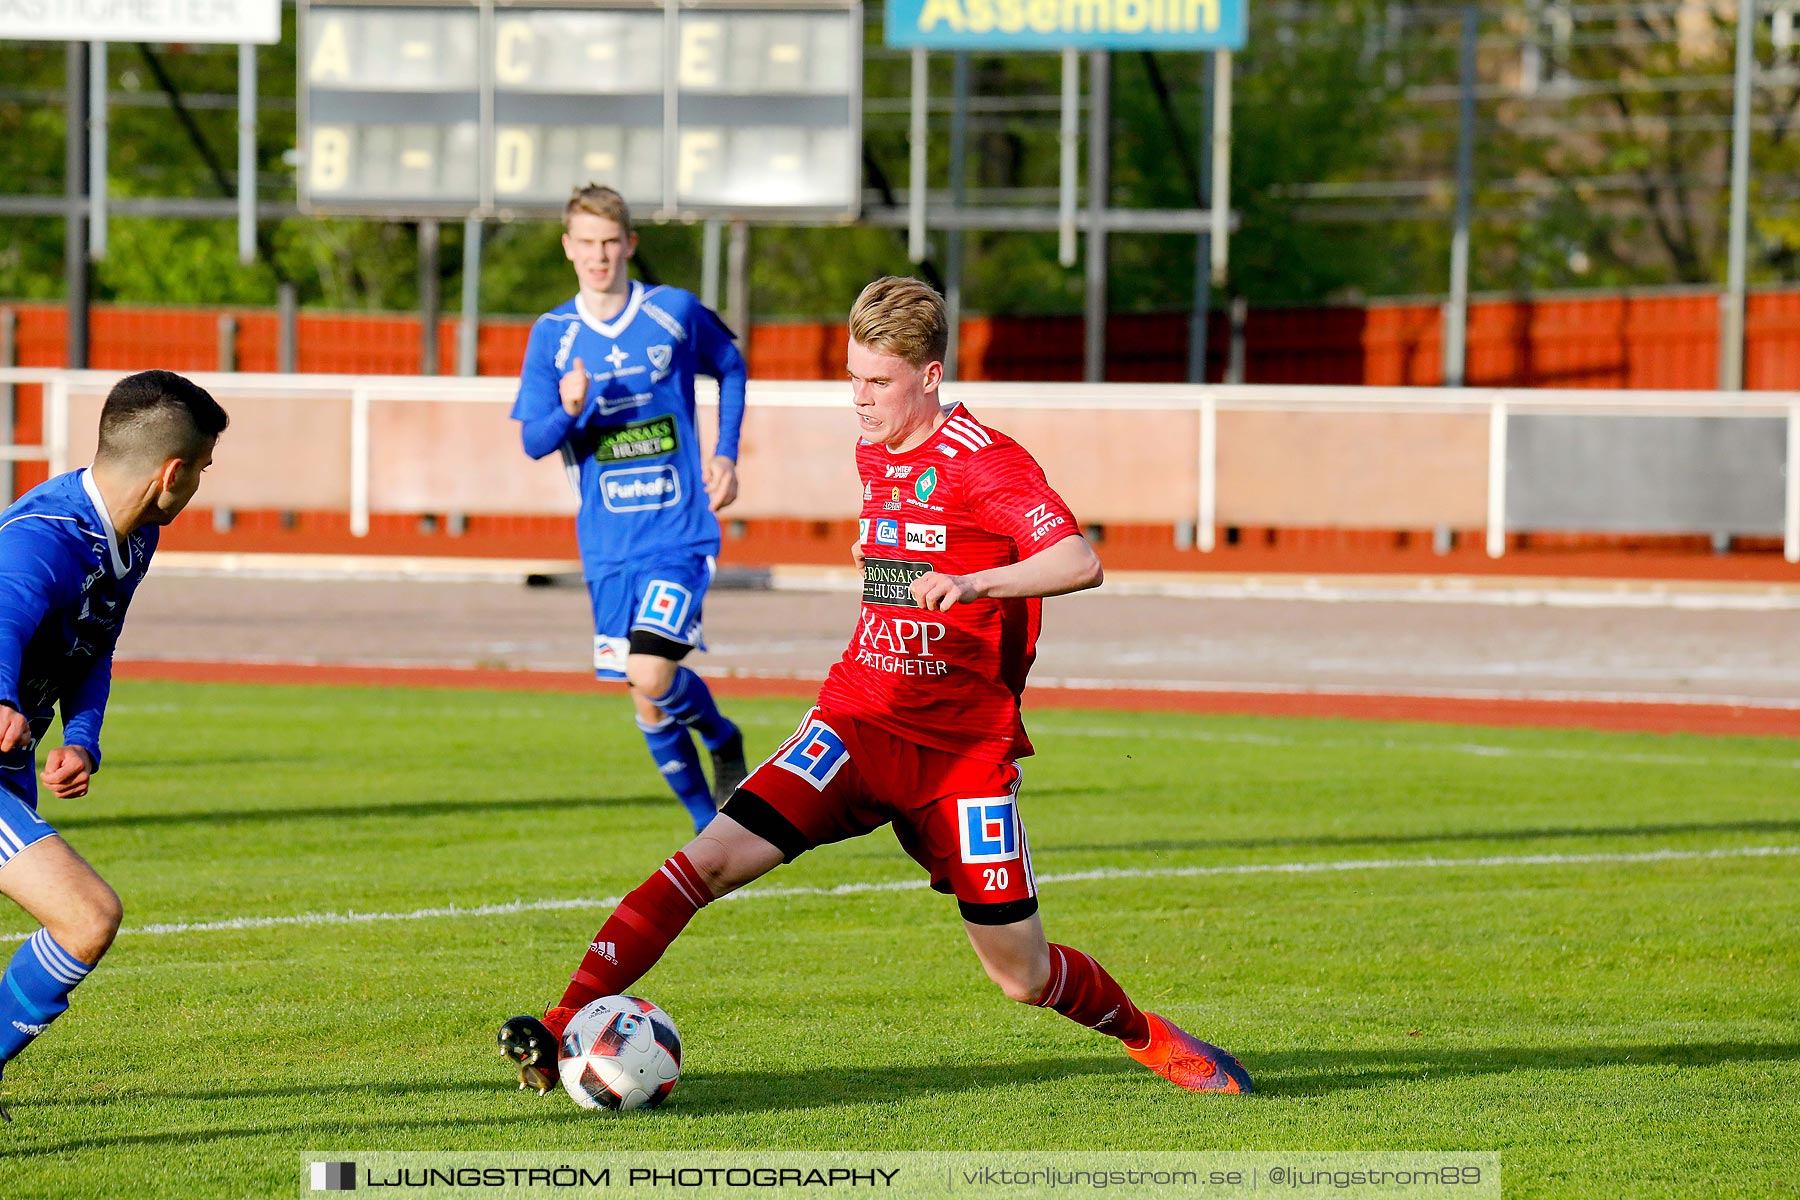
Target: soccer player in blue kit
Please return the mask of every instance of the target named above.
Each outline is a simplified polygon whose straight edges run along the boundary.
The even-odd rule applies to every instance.
[[[721,541],[716,513],[737,498],[736,461],[748,370],[728,328],[689,291],[631,281],[626,270],[638,243],[625,200],[613,189],[590,184],[576,190],[565,208],[562,244],[579,280],[575,298],[540,317],[531,331],[512,417],[521,423],[525,453],[539,459],[560,451],[579,498],[578,543],[593,610],[595,677],[629,683],[637,718],[653,759],[699,831],[747,774],[738,726],[721,715],[703,679],[680,663],[701,641],[702,608]],[[695,419],[695,375],[713,375],[720,383],[719,430],[715,451],[702,463]],[[713,784],[710,792],[690,732],[698,732],[712,759]]]
[[[127,377],[114,387],[103,405],[93,466],[54,477],[29,491],[0,516],[0,891],[42,925],[12,956],[0,981],[0,1071],[69,1007],[69,994],[91,971],[118,931],[123,909],[115,892],[37,813],[36,746],[60,707],[64,744],[49,751],[41,775],[43,785],[61,800],[83,797],[101,761],[99,737],[111,683],[112,654],[132,596],[145,575],[162,526],[173,520],[192,499],[229,417],[206,391],[173,372],[151,371]]]

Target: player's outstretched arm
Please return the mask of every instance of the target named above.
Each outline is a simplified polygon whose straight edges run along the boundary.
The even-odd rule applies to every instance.
[[[910,588],[923,609],[940,611],[979,599],[1004,599],[1058,596],[1099,586],[1103,579],[1103,568],[1090,543],[1083,536],[1071,534],[1023,561],[962,576],[931,572],[914,581]]]

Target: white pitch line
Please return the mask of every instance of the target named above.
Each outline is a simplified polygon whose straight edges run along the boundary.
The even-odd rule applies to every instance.
[[[1335,698],[1522,702],[1536,704],[1617,704],[1800,711],[1800,697],[1762,696],[1745,694],[1537,688],[1485,688],[1405,686],[1371,683],[1305,683],[1141,677],[1040,676],[1032,681],[1035,689],[1077,693],[1108,691]],[[149,667],[168,665],[303,669],[340,668],[377,671],[424,670],[444,673],[448,687],[480,689],[493,683],[482,678],[486,660],[403,657],[258,655],[254,654],[168,656],[127,652],[114,661]],[[695,668],[702,677],[818,684],[824,679],[824,670],[773,668],[712,664]],[[506,673],[554,678],[567,677],[579,667],[523,662],[503,666]],[[374,680],[363,686],[404,688],[422,686]]]
[[[1060,737],[1086,737],[1102,739],[1141,741],[1149,738],[1253,746],[1275,746],[1308,749],[1362,749],[1372,747],[1400,753],[1453,754],[1489,758],[1511,757],[1658,766],[1769,768],[1779,770],[1800,770],[1800,758],[1763,758],[1592,751],[1548,747],[1506,746],[1478,743],[1403,742],[1387,738],[1377,743],[1344,739],[1306,739],[1267,734],[1181,729],[1147,729],[1058,723],[1052,713],[1034,718],[1033,727],[1038,733],[1053,733]]]
[[[1800,856],[1800,844],[1689,851],[1668,849],[1635,853],[1557,854],[1455,858],[1368,859],[1170,868],[1107,868],[1037,876],[1038,884],[1107,880],[1323,873],[1424,868],[1439,869],[1653,863]],[[163,923],[120,929],[120,935],[149,936],[251,930],[297,926],[310,927],[507,915],[526,913],[614,908],[624,897],[526,901],[467,907],[453,905],[396,912],[326,912],[264,917],[243,917],[201,923]],[[721,899],[730,902],[807,897],[837,897],[882,892],[916,891],[928,887],[927,879],[850,883],[829,887],[753,887]],[[0,941],[23,940],[36,930],[0,934]]]
[[[1800,710],[1800,697],[1537,688],[1502,689],[1496,688],[1420,687],[1346,683],[1297,683],[1157,678],[1098,678],[1049,676],[1033,679],[1034,686],[1068,692],[1105,691],[1161,691],[1182,693],[1274,696],[1522,702],[1541,703],[1625,704],[1715,708],[1748,708],[1787,711]]]

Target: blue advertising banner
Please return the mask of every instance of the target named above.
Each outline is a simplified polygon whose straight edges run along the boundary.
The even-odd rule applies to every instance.
[[[1247,35],[1247,0],[887,0],[885,38],[888,46],[978,50],[1132,49],[1195,50],[1242,49]]]

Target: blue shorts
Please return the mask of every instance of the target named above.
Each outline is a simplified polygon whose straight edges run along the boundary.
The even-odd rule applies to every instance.
[[[0,867],[4,867],[14,856],[36,842],[55,834],[56,830],[36,813],[37,780],[35,756],[27,750],[0,756]]]
[[[714,558],[704,555],[690,555],[647,565],[628,564],[587,581],[594,615],[594,666],[596,679],[625,681],[625,663],[633,630],[644,630],[666,641],[704,650],[701,631],[703,601],[714,572]]]

